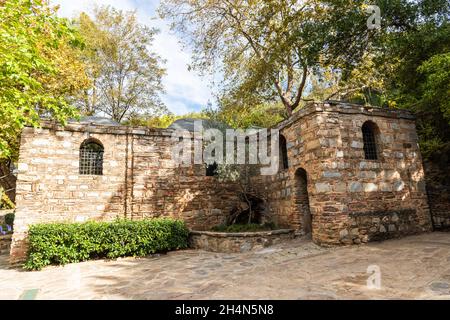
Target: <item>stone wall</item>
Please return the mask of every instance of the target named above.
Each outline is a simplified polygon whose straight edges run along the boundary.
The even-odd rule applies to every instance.
[[[237,202],[236,186],[234,184],[220,183],[216,177],[205,176],[205,167],[201,165],[194,165],[186,167],[177,167],[172,160],[171,135],[165,135],[153,138],[145,135],[134,138],[133,145],[134,164],[131,175],[134,179],[129,183],[132,187],[132,192],[130,196],[133,200],[131,210],[133,218],[141,218],[152,217],[169,214],[175,218],[183,219],[192,228],[198,230],[206,230],[223,222],[225,215],[229,213]]]
[[[270,220],[282,227],[308,231],[312,229],[312,238],[317,243],[326,245],[356,243],[431,230],[431,223],[420,153],[418,146],[414,117],[406,111],[366,107],[339,103],[313,103],[296,112],[291,118],[279,124],[278,128],[286,140],[288,167],[271,176],[253,176],[252,181],[253,191],[265,201],[267,214],[262,221]],[[218,182],[217,178],[205,176],[205,166],[196,165],[185,167],[176,166],[172,158],[172,131],[167,129],[134,128],[111,125],[92,125],[72,123],[63,128],[50,123],[44,123],[41,129],[25,128],[22,133],[17,185],[15,230],[11,252],[13,261],[23,259],[27,249],[26,236],[29,225],[41,222],[60,221],[111,220],[119,217],[134,219],[162,216],[168,216],[185,220],[190,228],[205,231],[223,222],[226,216],[239,201],[235,184]],[[88,138],[98,139],[104,146],[103,176],[79,175],[79,147]],[[370,119],[377,127],[376,139],[378,151],[378,160],[365,160],[361,126]]]
[[[406,235],[418,233],[422,231],[419,218],[415,209],[400,209],[389,211],[390,210],[376,211],[354,212],[349,214],[350,220],[349,227],[340,231],[341,242],[345,244],[350,244],[354,243],[358,244],[362,242],[374,241],[400,237]]]
[[[318,119],[322,115],[313,112],[307,113],[302,110],[294,115],[291,121],[282,123],[278,126],[280,133],[285,137],[288,156],[288,169],[283,169],[280,162],[278,174],[271,176],[259,176],[252,178],[252,183],[257,193],[267,201],[271,215],[271,220],[281,227],[299,229],[303,229],[303,214],[300,210],[300,206],[295,205],[295,201],[298,188],[302,188],[302,186],[298,186],[295,176],[297,169],[302,168],[307,172],[309,181],[321,181],[321,167],[318,158],[322,156],[323,150],[320,149],[320,143],[317,131],[320,129]],[[313,208],[316,204],[314,197],[310,197],[309,207]],[[311,184],[308,184],[307,190],[311,195]]]
[[[12,261],[24,259],[27,247],[26,236],[29,225],[42,222],[61,221],[70,222],[92,220],[112,220],[118,218],[139,219],[149,217],[168,216],[185,220],[190,228],[205,230],[223,222],[225,215],[237,201],[236,188],[231,184],[220,184],[215,177],[206,177],[204,167],[195,166],[184,168],[176,166],[171,158],[171,131],[142,128],[133,128],[117,126],[70,124],[63,128],[45,122],[41,129],[25,128],[22,132],[16,200],[17,204],[11,257]],[[104,147],[103,175],[79,175],[79,147],[87,138],[99,140]]]
[[[0,254],[6,254],[9,252],[11,244],[11,240],[12,236],[11,234],[6,234],[8,235],[0,235]]]
[[[435,230],[450,230],[450,153],[450,149],[448,146],[446,149],[440,150],[440,152],[433,155],[424,164],[426,175],[426,181],[430,207],[433,219],[433,226]]]
[[[395,212],[402,212],[401,223],[390,223],[386,225],[390,236],[422,232],[431,230],[431,222],[424,180],[424,175],[413,116],[406,111],[364,107],[352,105],[328,103],[324,104],[312,104],[299,111],[290,119],[282,123],[278,127],[287,140],[289,167],[274,176],[258,177],[253,180],[256,189],[268,199],[271,211],[280,225],[295,228],[302,228],[303,217],[296,190],[302,188],[296,175],[301,168],[307,171],[307,187],[310,209],[312,216],[312,235],[315,242],[321,244],[359,243],[385,237],[383,226],[379,225],[377,229],[368,225],[368,219],[354,219],[359,215],[372,219],[395,219]],[[378,126],[377,140],[379,155],[378,160],[365,160],[361,127],[368,119]]]

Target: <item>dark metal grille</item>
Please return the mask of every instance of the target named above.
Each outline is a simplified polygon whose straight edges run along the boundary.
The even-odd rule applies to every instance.
[[[103,175],[103,155],[104,151],[102,146],[96,143],[90,142],[92,143],[87,143],[82,145],[80,149],[80,163],[79,170],[81,175]]]
[[[206,165],[206,176],[216,176],[217,174],[217,170],[218,166],[216,162],[214,162],[214,163]]]
[[[282,169],[288,169],[289,166],[287,148],[287,144],[286,140],[284,136],[280,135],[279,138],[280,149],[279,147],[280,156],[279,154],[280,160],[280,165]]]
[[[370,160],[377,160],[378,158],[376,139],[373,125],[370,123],[365,123],[362,127],[363,138],[364,146],[365,159]]]

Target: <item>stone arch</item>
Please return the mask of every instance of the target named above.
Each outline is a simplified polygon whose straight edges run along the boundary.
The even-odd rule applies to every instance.
[[[309,202],[308,187],[308,181],[306,169],[300,168],[295,171],[295,196],[294,194],[296,212],[303,232],[310,235],[312,234],[312,217]]]

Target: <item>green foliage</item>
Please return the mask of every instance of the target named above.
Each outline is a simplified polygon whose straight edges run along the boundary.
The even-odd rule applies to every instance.
[[[89,83],[84,73],[84,67],[77,55],[83,46],[78,34],[66,19],[58,18],[53,10],[48,5],[46,1],[36,0],[10,0],[0,2],[0,159],[5,158],[17,160],[18,152],[18,139],[21,130],[25,125],[38,126],[40,117],[47,116],[63,123],[69,118],[77,116],[77,110],[68,104],[68,97],[76,91],[84,89]]]
[[[307,0],[303,1],[291,0],[242,1],[238,0],[223,1],[187,0],[162,0],[159,11],[161,16],[172,20],[172,28],[185,35],[184,39],[193,49],[193,67],[203,72],[221,72],[225,79],[222,85],[222,96],[239,106],[255,106],[260,104],[280,102],[288,116],[298,107],[308,90],[312,75],[321,69],[332,65],[334,74],[347,74],[364,59],[369,39],[376,31],[367,28],[367,20],[369,16],[366,10],[368,5],[372,5],[374,1],[366,0],[357,1],[349,0]],[[344,83],[346,89],[358,90],[358,86],[366,86],[375,81],[370,77],[362,83]]]
[[[440,111],[450,124],[450,52],[447,53],[439,54],[433,56],[424,62],[419,66],[418,70],[425,78],[419,89],[422,91],[420,104],[422,108],[432,105],[439,107]]]
[[[305,101],[311,101],[338,100],[353,103],[377,106],[381,106],[385,104],[384,87],[384,75],[379,72],[375,66],[375,54],[366,54],[357,66],[347,69],[343,73],[343,69],[331,67],[332,66],[318,68],[310,77],[311,90],[305,96]]]
[[[280,103],[263,103],[252,105],[243,105],[237,104],[233,101],[226,98],[222,98],[218,109],[216,110],[206,109],[205,112],[208,116],[211,119],[228,124],[231,127],[237,129],[246,129],[254,127],[267,128],[273,127],[287,117],[284,106]]]
[[[6,214],[4,218],[5,219],[5,223],[8,225],[13,226],[15,215],[14,213],[8,213],[10,214]]]
[[[177,120],[186,118],[201,119],[209,119],[208,115],[204,113],[200,112],[193,112],[184,115],[180,115],[166,114],[159,116],[134,116],[127,120],[123,122],[125,125],[138,126],[145,126],[151,128],[166,128],[170,126],[170,125]]]
[[[426,155],[450,142],[449,89],[448,55],[450,51],[450,2],[446,0],[360,0],[331,0],[245,1],[163,0],[160,10],[161,15],[170,19],[175,30],[188,36],[184,38],[193,49],[193,66],[202,71],[223,73],[225,79],[220,96],[220,111],[224,119],[234,127],[249,127],[262,120],[271,120],[271,115],[266,118],[251,110],[279,101],[287,111],[280,116],[289,116],[295,108],[305,104],[301,101],[332,99],[413,110],[417,115],[421,146]],[[381,29],[369,29],[366,24],[370,14],[367,5],[377,5],[381,10]]]
[[[13,232],[12,229],[14,221],[14,213],[9,213],[4,216],[4,224],[0,224],[2,232],[3,231],[7,233],[5,234],[10,234]],[[8,225],[11,229],[11,231],[8,231]]]
[[[242,165],[224,164],[220,164],[217,166],[216,173],[217,177],[219,181],[224,182],[239,182],[243,179]]]
[[[426,0],[414,1],[396,0],[394,1],[380,1],[382,9],[386,11],[386,23],[396,27],[384,30],[373,43],[381,51],[377,58],[377,68],[384,74],[389,105],[410,110],[416,113],[421,148],[423,155],[427,157],[450,143],[450,69],[450,25],[449,21],[450,11],[450,3],[445,0],[430,1]]]
[[[239,104],[255,105],[255,100],[260,103],[266,101],[273,102],[277,100],[282,103],[289,115],[298,106],[305,88],[309,68],[317,64],[321,50],[325,48],[324,41],[328,31],[322,23],[326,12],[317,1],[303,1],[301,6],[297,0],[287,0],[245,1],[163,0],[159,12],[163,18],[169,18],[173,23],[173,28],[181,32],[186,40],[193,47],[193,67],[203,72],[222,72],[225,80],[223,84],[225,95]]]
[[[417,122],[417,129],[419,137],[419,142],[422,155],[425,159],[429,159],[433,154],[438,153],[443,150],[450,145],[449,139],[445,137],[450,135],[450,130],[446,120],[441,116],[443,115],[439,113],[435,113],[421,112],[418,115],[416,122]]]
[[[212,231],[219,232],[237,233],[238,232],[249,232],[268,231],[276,229],[276,225],[273,223],[266,223],[262,225],[252,223],[254,224],[235,224],[227,226],[228,225],[222,225],[216,226],[212,228]]]
[[[163,92],[162,80],[165,70],[160,66],[165,62],[151,49],[158,30],[139,23],[137,15],[134,11],[126,12],[107,6],[95,7],[93,17],[83,13],[76,19],[87,48],[84,52],[83,57],[89,67],[89,76],[93,84],[93,88],[84,91],[77,101],[78,105],[83,113],[90,115],[98,113],[102,113],[119,122],[137,114],[147,113],[158,115],[166,111],[159,95]]]
[[[186,248],[188,244],[188,236],[189,232],[184,222],[165,218],[159,218],[138,221],[124,220],[118,220],[114,222],[60,223],[41,224],[31,225],[29,232],[29,253],[24,268],[30,270],[38,270],[48,265],[53,264],[63,265],[69,263],[84,261],[89,259],[106,257],[110,259],[127,256],[143,256],[153,253],[170,250]]]

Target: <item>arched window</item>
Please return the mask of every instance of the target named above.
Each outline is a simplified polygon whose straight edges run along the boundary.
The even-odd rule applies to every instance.
[[[287,148],[287,144],[286,140],[284,136],[280,134],[279,139],[279,143],[280,149],[279,147],[280,167],[283,169],[288,169],[288,159]]]
[[[370,121],[367,121],[363,124],[362,129],[364,147],[365,159],[368,160],[376,160],[378,159],[377,136],[379,131],[377,126],[374,122]]]
[[[89,139],[84,141],[81,145],[80,150],[80,154],[79,171],[80,175],[103,175],[103,159],[104,149],[101,143],[94,139]]]

